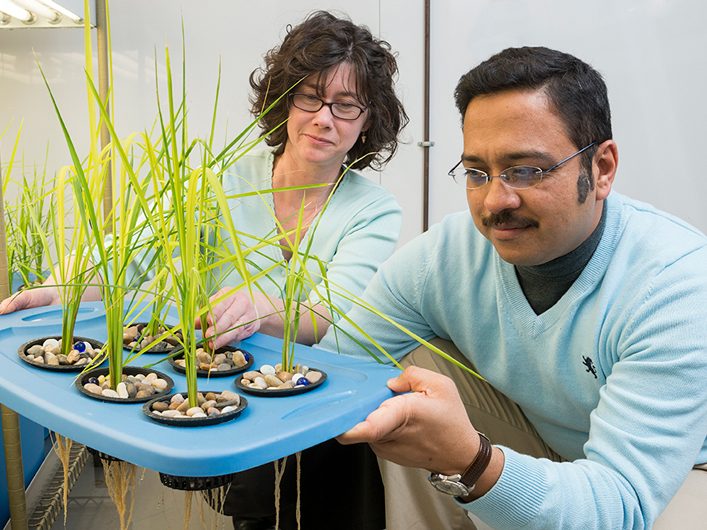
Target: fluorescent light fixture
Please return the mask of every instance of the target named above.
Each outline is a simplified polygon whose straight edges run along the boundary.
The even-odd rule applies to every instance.
[[[31,21],[33,17],[32,13],[28,11],[22,7],[11,0],[0,0],[0,10],[6,15],[13,18],[17,19],[22,22],[27,23]]]
[[[60,27],[83,27],[83,0],[0,0],[0,29],[6,29]],[[95,26],[95,2],[91,0],[91,26]]]

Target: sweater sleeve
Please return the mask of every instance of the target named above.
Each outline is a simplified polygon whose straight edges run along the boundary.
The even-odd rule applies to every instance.
[[[635,284],[635,299],[604,339],[603,350],[616,358],[599,393],[599,403],[590,415],[589,437],[583,448],[585,458],[562,464],[529,457],[504,447],[505,465],[501,477],[494,487],[482,497],[464,506],[494,528],[633,529],[650,528],[681,485],[694,464],[706,460],[707,412],[707,285],[704,274],[707,252],[701,248],[668,265],[653,278]]]

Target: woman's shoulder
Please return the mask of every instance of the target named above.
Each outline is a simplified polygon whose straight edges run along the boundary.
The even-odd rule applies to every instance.
[[[383,204],[399,208],[398,202],[393,194],[380,184],[356,171],[350,170],[343,175],[336,195],[347,202],[354,204]]]
[[[249,189],[255,186],[256,188],[270,187],[274,157],[272,149],[265,148],[261,149],[253,149],[239,156],[224,172],[224,182],[228,184],[227,188],[238,189]]]

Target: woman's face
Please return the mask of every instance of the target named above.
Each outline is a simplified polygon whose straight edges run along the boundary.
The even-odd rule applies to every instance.
[[[368,110],[363,111],[360,116],[353,120],[342,119],[333,115],[330,105],[323,105],[318,111],[310,112],[290,105],[287,127],[288,138],[286,142],[284,154],[302,163],[318,165],[324,167],[339,168],[367,124]],[[308,95],[319,98],[326,103],[352,104],[364,109],[365,106],[358,97],[355,79],[351,65],[347,63],[343,63],[330,70],[325,79],[323,94],[317,94],[317,75],[310,76],[294,89],[295,93]]]

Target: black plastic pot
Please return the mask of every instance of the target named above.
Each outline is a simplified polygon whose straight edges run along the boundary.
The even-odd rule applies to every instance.
[[[163,373],[153,369],[149,369],[140,367],[127,366],[121,371],[126,375],[131,375],[156,373],[159,379],[164,379],[167,383],[167,387],[162,391],[145,397],[137,398],[118,398],[100,395],[92,393],[85,389],[83,385],[87,383],[90,378],[108,374],[109,368],[97,368],[89,371],[77,378],[75,384],[79,391],[85,395],[91,398],[106,402],[127,404],[142,403],[163,396],[168,395],[174,387],[174,382],[170,377]]]
[[[248,405],[246,397],[240,396],[240,403],[234,410],[214,416],[200,417],[196,418],[186,417],[169,417],[163,416],[152,411],[152,405],[158,401],[167,401],[171,400],[172,396],[163,396],[153,399],[143,405],[143,412],[152,420],[163,424],[172,426],[189,427],[205,426],[223,423],[234,419],[239,416]],[[204,394],[209,392],[220,393],[220,391],[207,391],[200,391]],[[187,393],[182,391],[181,395],[187,398]],[[186,488],[176,488],[180,490]]]
[[[171,475],[159,472],[160,478],[163,485],[173,489],[188,491],[197,491],[208,490],[224,486],[231,483],[235,474],[234,473],[209,477],[190,477]]]
[[[254,364],[254,358],[252,354],[244,349],[230,346],[225,346],[216,350],[216,354],[221,353],[232,352],[240,350],[248,360],[244,366],[224,371],[209,371],[197,369],[197,376],[202,377],[224,377],[237,374],[247,370]],[[168,360],[169,363],[174,370],[182,374],[186,374],[186,369],[176,363],[176,360],[182,359],[183,355],[178,354],[171,356]]]
[[[46,370],[64,372],[80,372],[86,368],[87,364],[77,365],[48,365],[45,363],[39,363],[29,359],[27,356],[26,351],[34,345],[42,345],[48,339],[60,340],[62,336],[47,336],[29,341],[19,346],[18,351],[19,358],[29,365]],[[79,342],[88,342],[95,349],[101,349],[105,344],[93,339],[79,336],[72,337],[72,344]]]
[[[236,378],[234,382],[235,386],[241,391],[254,395],[266,397],[284,397],[308,392],[322,385],[327,380],[327,375],[324,371],[314,368],[309,370],[320,372],[323,376],[315,383],[311,383],[306,386],[304,386],[280,389],[261,389],[248,386],[242,383],[242,378]]]
[[[102,461],[109,462],[109,463],[114,462],[119,462],[124,460],[102,452],[95,449],[91,447],[86,446],[89,453],[96,459],[96,458]]]
[[[172,353],[173,351],[179,344],[177,340],[171,337],[167,337],[162,341],[170,345],[170,347],[162,349],[154,347],[144,352],[144,354],[163,354]],[[143,329],[147,326],[147,322],[140,322],[131,325],[130,327],[134,326],[138,326],[138,338],[141,334]],[[139,347],[134,349],[127,344],[130,344],[123,340],[124,349],[131,351],[139,351]]]

